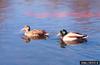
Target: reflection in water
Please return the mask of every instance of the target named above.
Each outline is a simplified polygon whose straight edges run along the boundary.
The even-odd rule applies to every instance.
[[[44,40],[48,39],[48,36],[41,36],[37,37],[37,36],[29,38],[30,37],[24,36],[22,37],[23,41],[26,41],[24,42],[28,43],[33,40]]]
[[[3,22],[6,16],[7,9],[8,5],[8,0],[0,0],[0,22]]]
[[[74,2],[73,0],[72,7],[73,10],[72,11],[80,13],[81,12],[90,12],[90,3],[92,3],[92,1],[86,0],[75,0]]]
[[[25,4],[26,3],[29,5],[33,4],[33,1],[35,0],[25,0]]]
[[[68,7],[67,6],[69,3],[69,1],[65,0],[52,0],[48,1],[49,3],[49,5],[47,5],[51,8],[48,10],[52,11],[50,10],[54,11],[58,12],[56,11],[62,11],[60,10],[64,11],[68,11]],[[66,6],[66,7],[65,8],[65,6]]]
[[[81,24],[84,20],[84,23],[88,23],[90,19],[91,16],[92,18],[93,14],[91,11],[91,4],[89,4],[93,2],[91,1],[87,0],[89,1],[85,0],[75,0],[72,5],[71,7],[73,12],[74,12],[78,13],[76,15],[78,16],[73,16],[76,18],[73,18],[77,21],[75,22],[80,22]]]
[[[77,19],[77,22],[84,21],[82,20],[87,21],[89,20],[93,17],[100,17],[100,13],[99,12],[95,13],[89,12],[51,12],[53,13],[47,12],[43,12],[39,13],[29,12],[29,11],[23,14],[26,16],[38,18],[44,18],[53,17],[62,18],[66,17],[71,16],[75,18],[76,21]],[[86,22],[85,21],[85,23],[86,23]]]
[[[100,43],[99,39],[100,39],[100,33],[99,32],[92,32],[93,29],[99,28],[100,27],[100,23],[99,22],[100,20],[98,20],[98,22],[97,22],[97,19],[94,19],[96,15],[98,14],[98,16],[100,15],[100,14],[97,13],[100,11],[100,10],[98,10],[98,12],[96,12],[97,14],[95,14],[92,10],[99,9],[100,0],[94,0],[94,1],[98,1],[99,2],[97,7],[91,7],[91,5],[94,6],[94,5],[91,4],[94,3],[96,4],[95,2],[92,2],[93,0],[0,0],[0,17],[3,17],[4,19],[0,19],[0,21],[4,21],[5,18],[7,14],[9,16],[8,19],[5,20],[6,22],[2,22],[5,25],[3,28],[5,31],[3,31],[0,29],[0,65],[78,65],[78,63],[80,60],[90,60],[93,59],[93,60],[100,60]],[[19,33],[18,32],[22,28],[23,25],[27,24],[27,25],[31,25],[33,28],[36,28],[36,29],[44,29],[44,30],[47,30],[48,32],[53,32],[55,35],[57,31],[60,30],[60,28],[64,27],[64,28],[68,28],[68,30],[77,30],[77,29],[80,29],[78,30],[79,32],[84,32],[84,29],[80,28],[80,26],[82,26],[85,27],[85,29],[88,29],[88,32],[86,31],[87,34],[91,35],[89,37],[91,37],[92,39],[89,39],[89,41],[87,42],[87,44],[85,43],[84,44],[79,43],[79,44],[75,42],[68,42],[66,44],[62,42],[62,43],[60,42],[60,45],[62,48],[67,47],[67,48],[64,49],[60,49],[57,45],[59,44],[59,42],[56,42],[57,38],[55,39],[56,36],[51,33],[52,34],[52,36],[50,36],[51,40],[46,40],[47,38],[44,37],[44,38],[28,38],[28,37],[22,37],[23,41],[25,41],[25,42],[23,42],[19,39],[20,36],[19,36]],[[78,44],[78,45],[75,45],[75,46],[67,46],[70,43]],[[9,7],[8,5],[8,3],[10,1],[11,4],[10,8],[6,8]],[[30,44],[26,46],[24,43],[29,43],[30,42],[31,44]],[[24,13],[26,13],[28,16],[23,16]],[[81,24],[78,24],[77,21],[80,22]],[[32,44],[32,43],[39,43],[39,44]],[[8,9],[10,13],[8,13]],[[46,44],[42,44],[42,43],[46,43]],[[98,19],[100,19],[99,16]],[[91,21],[94,21],[94,22],[91,22]],[[91,10],[91,8],[93,9]],[[42,18],[44,18],[43,20]],[[74,20],[72,18],[74,18]],[[3,26],[1,25],[1,27]],[[88,26],[86,27],[86,25]],[[90,30],[91,28],[92,30]],[[41,40],[43,40],[42,42]],[[44,40],[46,40],[45,42]],[[95,26],[95,28],[94,27]]]
[[[74,20],[77,20],[75,21],[83,24],[92,24],[92,22],[90,20],[94,17],[100,17],[100,16],[99,12],[95,12],[91,10],[93,9],[91,7],[93,6],[94,2],[93,0],[77,0],[73,1],[71,6],[70,6],[72,10],[72,15],[74,18]]]
[[[91,21],[94,17],[99,17],[99,12],[96,12],[92,11],[92,7],[94,3],[94,1],[92,0],[76,0],[72,2],[72,6],[71,7],[72,11],[74,14],[73,18],[76,24],[77,24],[77,22],[80,27],[80,29],[82,29],[86,31],[86,30],[89,31],[87,30],[92,30],[94,27],[91,25],[95,22]]]
[[[71,1],[65,0],[61,1],[63,0],[52,0],[48,1],[48,0],[47,1],[40,3],[38,7],[39,7],[43,8],[41,7],[45,8],[45,10],[41,12],[40,11],[38,12],[34,12],[30,11],[32,12],[28,11],[26,12],[25,15],[34,17],[38,18],[42,18],[55,17],[61,18],[69,16],[72,16],[76,18],[74,19],[78,21],[76,22],[84,21],[82,20],[87,21],[91,19],[89,18],[96,16],[94,17],[99,17],[100,15],[100,13],[98,12],[93,12],[91,7],[94,2],[94,1],[87,0],[89,1],[85,0],[77,0]],[[34,2],[35,4],[35,1]]]

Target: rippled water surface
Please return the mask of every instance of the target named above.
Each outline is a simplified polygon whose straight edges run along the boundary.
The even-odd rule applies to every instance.
[[[98,0],[0,0],[0,65],[80,65],[80,61],[85,60],[100,60],[100,28],[100,1]],[[60,30],[64,28],[67,29],[69,31],[73,31],[83,33],[88,35],[88,42],[82,43],[84,44],[72,45],[66,46],[66,48],[61,48],[59,43],[58,38],[56,35],[59,31]],[[27,25],[31,26],[32,29],[43,29],[49,32],[50,33],[50,37],[46,40],[32,40],[28,43],[27,43],[21,38],[23,33],[20,30],[24,27],[22,26]]]

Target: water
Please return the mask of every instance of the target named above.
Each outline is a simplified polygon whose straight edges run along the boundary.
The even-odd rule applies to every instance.
[[[80,65],[80,61],[85,60],[100,60],[100,56],[99,58],[100,52],[100,40],[99,42],[100,36],[100,28],[99,30],[100,24],[100,6],[99,8],[100,1],[98,0],[0,0],[0,65]],[[87,34],[89,36],[88,40],[89,41],[82,44],[74,45],[65,46],[67,47],[65,48],[61,48],[59,43],[58,38],[56,35],[59,31],[60,30],[64,28],[67,29],[69,31],[73,31]],[[23,27],[26,24],[31,26],[32,29],[43,29],[49,32],[50,33],[50,37],[46,40],[33,40],[28,43],[24,43],[26,42],[21,38],[23,33],[20,31]]]

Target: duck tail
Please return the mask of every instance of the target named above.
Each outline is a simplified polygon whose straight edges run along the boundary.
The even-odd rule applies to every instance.
[[[88,37],[85,33],[83,37],[83,38],[87,38]]]
[[[45,35],[48,36],[50,34],[46,32]]]

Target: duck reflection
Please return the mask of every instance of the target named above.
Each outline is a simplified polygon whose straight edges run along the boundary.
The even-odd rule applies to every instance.
[[[24,42],[25,41],[27,43],[28,43],[33,40],[44,40],[48,39],[48,36],[38,36],[32,37],[28,37],[24,35],[22,38]]]

